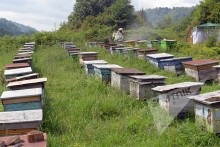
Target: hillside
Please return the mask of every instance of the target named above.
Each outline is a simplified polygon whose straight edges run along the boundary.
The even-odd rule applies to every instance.
[[[3,18],[0,18],[0,36],[9,35],[22,35],[20,34],[28,35],[32,34],[36,32],[37,32],[37,30],[31,27],[27,26],[11,21],[7,20]]]
[[[159,25],[164,23],[164,21],[171,21],[173,23],[177,23],[179,22],[184,18],[191,14],[195,7],[180,7],[166,8],[168,7],[163,8],[159,7],[161,8],[145,9],[146,19],[146,20],[151,26],[156,27]]]

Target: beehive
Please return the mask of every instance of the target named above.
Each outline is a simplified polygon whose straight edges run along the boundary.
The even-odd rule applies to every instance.
[[[160,107],[166,111],[171,114],[177,114],[175,115],[182,114],[192,112],[193,112],[193,102],[186,98],[189,96],[196,95],[200,93],[201,86],[204,84],[200,82],[184,82],[182,83],[173,84],[169,85],[159,86],[151,89],[153,90],[157,93],[159,101]]]
[[[172,72],[178,75],[184,73],[185,69],[183,64],[181,63],[184,62],[192,61],[192,57],[178,57],[180,58],[175,58],[165,59],[161,60],[161,66],[162,66],[164,70]]]
[[[96,52],[82,52],[79,54],[80,60],[80,64],[83,65],[83,61],[97,60],[98,58],[98,53]]]
[[[175,57],[173,55],[165,53],[160,53],[156,54],[149,54],[148,53],[147,58],[151,64],[159,68],[162,68],[163,70],[163,67],[161,63],[161,60],[165,59],[169,59]]]
[[[131,68],[112,68],[111,77],[111,85],[112,87],[116,87],[120,89],[121,90],[122,90],[128,94],[130,93],[130,89],[129,76],[134,75],[143,75],[147,74],[143,72],[138,70],[139,69]]]
[[[188,97],[189,99],[194,101],[195,119],[197,125],[207,129],[207,131],[217,134],[219,134],[220,132],[220,104],[220,91],[213,91],[215,92],[211,92],[194,96]]]
[[[31,131],[32,130],[37,130],[41,123],[43,118],[43,114],[42,109],[38,109],[36,110],[32,110],[18,111],[0,112],[0,136],[16,135],[25,134]]]
[[[142,59],[146,59],[146,55],[150,54],[154,54],[158,53],[158,50],[156,49],[150,48],[152,49],[143,49],[137,50],[137,54],[138,58]]]
[[[126,47],[123,49],[123,54],[133,57],[137,57],[137,51],[141,49],[138,48]]]
[[[220,84],[220,65],[217,65],[212,67],[215,68],[217,72],[218,81]]]
[[[166,77],[157,75],[133,75],[131,76],[130,77],[130,95],[134,96],[139,100],[144,100],[156,97],[156,95],[154,91],[151,89],[157,86],[160,86],[165,85],[165,81]]]
[[[122,68],[121,66],[114,64],[96,64],[92,65],[94,66],[95,75],[96,75],[100,78],[101,78],[102,81],[107,83],[111,83],[111,69],[114,68]]]
[[[42,109],[43,101],[44,101],[42,98],[42,88],[31,88],[33,89],[16,90],[8,91],[4,91],[0,97],[3,105],[4,111],[16,111],[27,110]]]
[[[14,77],[26,75],[32,73],[32,71],[31,67],[25,67],[23,68],[9,69],[5,70],[4,75],[6,79],[14,78]]]
[[[85,67],[86,74],[94,74],[95,72],[94,73],[94,68],[93,64],[107,64],[109,63],[103,60],[93,60],[91,61],[83,61],[83,64]]]
[[[216,60],[204,59],[202,60],[195,60],[187,62],[183,62],[184,68],[185,66],[185,71],[187,75],[192,77],[196,79],[196,81],[206,82],[208,80],[212,80],[217,78],[217,71],[213,66],[220,64],[218,63],[220,62]]]
[[[23,58],[15,59],[14,58],[13,63],[29,63],[27,64],[32,65],[32,57],[28,57],[26,58],[27,57]]]

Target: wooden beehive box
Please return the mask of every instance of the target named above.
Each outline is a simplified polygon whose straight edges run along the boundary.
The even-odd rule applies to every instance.
[[[201,86],[205,83],[197,82],[184,82],[182,83],[172,84],[170,85],[158,86],[154,88],[152,88],[158,95],[160,107],[166,111],[171,114],[177,114],[175,115],[188,113],[190,112],[193,112],[193,102],[186,98],[189,96],[196,95],[200,93]]]
[[[123,54],[124,47],[116,47],[115,49],[115,53],[117,53],[123,55],[124,53]]]
[[[98,53],[96,52],[82,52],[79,54],[80,60],[80,64],[83,65],[83,61],[97,60],[98,58]]]
[[[20,52],[16,55],[33,55],[35,53],[32,51],[27,51],[23,52]]]
[[[24,141],[21,143],[21,146],[24,147],[47,147],[47,134],[45,133],[43,133],[44,137],[44,141],[37,142],[31,143],[28,142],[28,139],[26,134],[24,135],[19,135],[20,139]],[[14,136],[2,136],[4,137],[0,137],[0,140],[6,142],[12,138],[12,137],[16,137]],[[16,146],[15,144],[14,147]]]
[[[19,59],[32,58],[32,55],[30,54],[20,54],[22,55],[16,54],[14,57],[14,59]]]
[[[217,72],[218,81],[220,84],[220,65],[217,65],[212,67],[215,68]]]
[[[187,75],[192,77],[196,79],[196,81],[206,82],[208,80],[212,80],[217,78],[217,70],[212,66],[218,65],[219,63],[219,61],[215,60],[205,59],[201,59],[203,60],[195,60],[187,62],[183,62],[183,64],[185,68],[185,72]]]
[[[28,74],[23,76],[19,76],[14,78],[6,79],[6,82],[13,82],[18,81],[31,79],[35,79],[39,77],[39,74],[37,73],[30,73],[32,74]]]
[[[194,101],[195,119],[197,125],[200,126],[205,127],[208,131],[213,133],[215,134],[219,134],[220,132],[220,91],[213,91],[215,92],[211,92],[194,96],[188,97],[189,99]]]
[[[6,69],[11,69],[22,68],[29,67],[31,66],[27,63],[15,63],[13,64],[8,64],[6,65]]]
[[[13,63],[29,63],[27,64],[32,65],[32,57],[28,58],[30,57],[26,58],[25,56],[25,58],[15,59],[14,58]]]
[[[8,91],[4,91],[1,96],[1,101],[3,105],[4,111],[18,111],[27,110],[42,109],[43,102],[42,95],[42,88],[34,88],[30,89],[16,90]]]
[[[154,91],[151,89],[157,86],[160,86],[165,85],[165,81],[166,77],[157,75],[133,75],[131,76],[130,77],[130,95],[134,96],[139,100],[145,100],[150,99],[156,97],[156,95]]]
[[[133,57],[137,57],[137,51],[141,49],[138,48],[126,47],[123,49],[123,54],[128,55]]]
[[[161,64],[164,70],[172,72],[178,75],[184,73],[185,69],[183,64],[181,63],[184,62],[192,61],[192,57],[178,57],[180,58],[175,58],[165,59],[161,60]]]
[[[125,40],[127,41],[123,41],[124,46],[135,47],[135,45],[137,41],[135,40]]]
[[[130,93],[130,89],[129,76],[134,75],[143,75],[147,74],[135,68],[112,68],[111,75],[111,85],[112,87],[116,87],[119,88],[119,89],[124,91],[128,94]]]
[[[19,53],[32,52],[34,52],[30,49],[26,48],[22,48],[18,50],[18,54]]]
[[[154,54],[158,53],[158,50],[156,49],[150,48],[152,49],[143,49],[137,50],[137,54],[138,58],[142,59],[146,59],[146,55],[150,54]]]
[[[103,60],[93,60],[91,61],[83,61],[83,64],[85,67],[86,74],[94,74],[95,72],[94,73],[94,68],[93,64],[107,64],[109,63]]]
[[[66,51],[69,52],[71,51],[80,52],[80,48],[67,48]]]
[[[23,68],[10,69],[6,69],[4,73],[5,79],[8,79],[13,78],[19,76],[21,76],[29,74],[33,72],[31,68],[32,67],[25,67]]]
[[[169,59],[175,57],[173,55],[165,53],[160,53],[156,54],[149,54],[148,53],[147,58],[151,64],[159,68],[163,68],[161,62],[161,60],[165,59]]]
[[[32,50],[35,50],[35,45],[30,45],[27,44],[23,45],[23,47],[28,48]]]
[[[0,136],[17,135],[25,134],[31,131],[32,130],[37,130],[41,123],[43,118],[43,114],[42,109],[36,109],[38,110],[34,110],[16,111],[4,112],[0,112]]]
[[[111,46],[110,48],[110,52],[112,55],[116,53],[120,53],[118,49],[117,51],[118,47],[120,49],[121,47],[121,51],[123,48],[123,46]],[[121,52],[122,55],[122,51]]]
[[[111,81],[111,69],[114,68],[122,68],[121,66],[114,64],[96,64],[92,65],[94,66],[95,75],[97,75],[103,82],[110,83]]]

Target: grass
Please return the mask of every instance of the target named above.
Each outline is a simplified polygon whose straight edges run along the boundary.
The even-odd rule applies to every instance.
[[[154,120],[151,113],[151,110],[147,102],[141,102],[137,101],[132,97],[103,83],[96,76],[86,76],[84,69],[80,67],[78,62],[69,57],[61,47],[56,45],[52,46],[38,46],[38,50],[34,53],[33,70],[40,73],[44,77],[48,78],[46,85],[46,103],[44,107],[44,120],[41,126],[41,130],[48,133],[48,146],[70,147],[75,146],[219,146],[220,142],[219,137],[199,128],[195,125],[193,117],[188,118],[184,120],[174,120],[165,131],[161,134],[157,131]],[[168,84],[195,80],[184,75],[178,77],[172,73],[161,70],[154,67],[146,61],[119,55],[111,55],[104,50],[99,48],[92,49],[81,46],[85,50],[94,50],[99,52],[99,58],[112,63],[118,64],[124,67],[135,67],[149,74],[159,74],[167,77]],[[17,48],[9,50],[1,47],[0,52],[0,64],[1,78],[6,64],[11,63],[13,57],[17,50]],[[217,90],[220,88],[216,82],[204,85],[202,89],[202,93]],[[0,92],[5,91],[5,84],[1,82],[0,87]],[[1,106],[0,111],[3,111]]]
[[[49,146],[136,146],[218,146],[220,143],[220,139],[216,136],[201,129],[195,126],[194,119],[190,118],[183,120],[174,120],[172,124],[167,128],[163,134],[159,134],[156,129],[152,115],[146,102],[138,102],[132,97],[120,91],[102,83],[97,77],[85,75],[85,70],[79,66],[79,63],[75,61],[65,53],[63,49],[56,45],[54,46],[40,46],[34,56],[34,70],[40,72],[43,76],[48,78],[46,85],[46,104],[44,108],[44,121],[41,127],[42,130],[48,133],[49,137]],[[193,79],[184,75],[177,77],[173,74],[162,70],[156,69],[147,62],[118,55],[113,56],[101,49],[97,48],[92,49],[99,52],[99,58],[125,67],[135,67],[146,72],[148,74],[158,74],[168,77],[167,83],[174,83],[186,81],[193,81]],[[219,89],[217,82],[203,87],[201,92],[206,92]],[[90,50],[82,46],[86,50]]]

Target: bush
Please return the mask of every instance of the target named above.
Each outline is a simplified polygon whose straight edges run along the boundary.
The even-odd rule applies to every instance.
[[[216,46],[217,41],[217,37],[215,35],[213,36],[208,37],[208,38],[205,43],[207,47],[210,47],[208,48]]]

